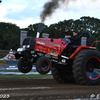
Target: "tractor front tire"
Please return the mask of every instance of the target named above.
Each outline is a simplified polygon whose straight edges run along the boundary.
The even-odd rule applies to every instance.
[[[32,69],[32,64],[31,63],[27,63],[29,62],[23,58],[21,58],[18,62],[18,67],[19,71],[23,73],[27,73],[31,71]]]
[[[73,75],[73,73],[72,72],[68,72],[67,70],[55,67],[52,67],[52,73],[54,80],[55,80],[59,83],[71,83],[75,81]]]
[[[96,85],[100,83],[100,65],[99,67],[100,63],[100,53],[98,51],[94,50],[84,50],[80,52],[79,52],[75,58],[73,64],[72,68],[73,66],[73,73],[75,80],[78,84],[85,85]]]
[[[49,59],[46,57],[41,57],[37,60],[36,65],[36,69],[39,73],[44,75],[48,73],[51,69],[51,63],[50,59]]]

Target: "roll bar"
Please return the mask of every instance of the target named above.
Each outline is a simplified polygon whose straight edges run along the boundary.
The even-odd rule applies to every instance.
[[[91,37],[92,37],[91,33],[87,31],[88,32],[84,32],[79,36],[80,38],[84,35],[82,34],[88,33],[89,37],[89,41],[88,44],[90,47]]]

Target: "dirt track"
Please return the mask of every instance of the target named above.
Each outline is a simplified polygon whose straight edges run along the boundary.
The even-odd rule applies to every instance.
[[[79,85],[75,83],[71,84],[61,84],[57,83],[52,79],[40,79],[24,78],[13,78],[9,79],[0,79],[0,95],[3,94],[3,96],[11,96],[7,99],[0,99],[1,100],[63,100],[79,98],[91,98],[89,97],[93,94],[96,95],[95,97],[98,95],[96,94],[100,94],[100,85],[96,86],[89,86]]]

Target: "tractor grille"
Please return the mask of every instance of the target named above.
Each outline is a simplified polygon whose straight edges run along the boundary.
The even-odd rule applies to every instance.
[[[27,46],[28,45],[31,47],[28,49],[33,50],[34,50],[36,41],[36,38],[34,37],[27,37],[29,38],[25,38],[23,42],[23,45],[21,46],[26,45]]]
[[[30,43],[30,39],[32,38],[25,38],[23,42],[23,45],[29,45]]]

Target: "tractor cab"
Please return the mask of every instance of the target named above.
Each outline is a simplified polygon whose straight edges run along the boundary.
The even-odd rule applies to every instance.
[[[83,32],[79,37],[81,41],[80,42],[79,44],[81,45],[76,44],[72,44],[74,45],[70,44],[70,41],[69,37],[71,36],[67,36],[66,34],[65,39],[62,40],[65,41],[65,42],[67,46],[64,50],[62,54],[65,56],[69,56],[68,57],[74,53],[78,48],[79,51],[79,48],[84,47],[84,48],[87,47],[89,48],[91,40],[91,36],[90,32]],[[81,37],[85,34],[88,34],[89,36],[88,43],[87,41],[87,37]]]

